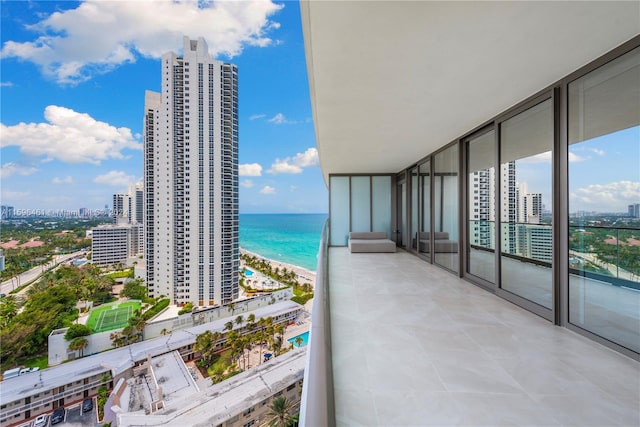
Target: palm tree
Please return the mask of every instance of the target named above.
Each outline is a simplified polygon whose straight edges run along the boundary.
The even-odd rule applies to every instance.
[[[83,357],[83,353],[84,349],[88,346],[89,342],[87,338],[83,337],[75,337],[69,344],[69,350],[74,351],[79,350],[80,352],[80,357]]]
[[[288,427],[289,422],[292,418],[292,414],[291,414],[294,410],[294,405],[284,397],[278,397],[273,400],[271,405],[269,406],[270,411],[267,415],[267,422],[269,426],[274,427]]]
[[[233,322],[229,321],[227,322],[226,322],[223,330],[233,331]]]
[[[246,320],[247,322],[247,329],[249,329],[251,331],[255,326],[255,314],[252,313],[248,315]]]
[[[210,365],[210,360],[213,353],[212,351],[215,346],[215,342],[213,339],[213,335],[211,331],[206,331],[203,333],[198,335],[195,342],[194,346],[194,350],[201,353],[201,359],[203,364],[207,367]]]
[[[165,328],[163,328],[160,332],[161,335],[166,335],[171,333],[171,331]]]
[[[303,339],[301,336],[297,336],[294,340],[294,343],[295,341],[297,347],[300,347],[304,340]]]
[[[232,312],[232,316],[235,312],[235,303],[228,303],[227,305],[228,309],[230,309]]]
[[[240,330],[242,327],[243,322],[244,324],[244,319],[242,315],[240,315],[235,319],[235,323],[239,326],[240,326]]]

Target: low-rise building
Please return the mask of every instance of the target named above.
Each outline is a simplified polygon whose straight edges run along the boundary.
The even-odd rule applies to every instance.
[[[0,388],[0,427],[18,425],[40,414],[52,412],[55,408],[70,405],[97,394],[97,389],[106,382],[110,388],[121,379],[126,380],[132,378],[140,367],[149,363],[149,359],[170,353],[177,352],[184,361],[195,360],[198,356],[193,348],[196,336],[208,330],[223,331],[226,320],[217,321],[174,332],[160,337],[100,353],[56,366],[3,381]],[[283,301],[252,311],[256,318],[271,317],[274,324],[290,324],[302,313],[303,307],[292,301]],[[241,333],[246,331],[246,326],[235,324],[233,328]],[[217,344],[223,348],[224,340]]]
[[[218,384],[212,384],[199,391],[194,383],[190,388],[183,387],[180,392],[169,396],[174,398],[164,402],[163,408],[151,414],[140,411],[135,412],[117,411],[117,426],[173,426],[202,425],[224,427],[260,426],[267,422],[271,404],[277,397],[284,397],[296,407],[299,407],[306,357],[306,347],[296,349]],[[167,396],[165,388],[171,385],[163,385],[163,394]],[[166,363],[160,367],[166,367]]]
[[[110,224],[97,227],[92,230],[92,259],[94,263],[101,266],[110,265],[121,263],[125,264],[128,258],[142,253],[142,226],[135,224]]]

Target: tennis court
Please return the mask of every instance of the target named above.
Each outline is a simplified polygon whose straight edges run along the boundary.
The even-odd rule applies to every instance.
[[[141,307],[141,303],[137,301],[124,302],[124,303],[102,306],[98,307],[92,311],[87,322],[87,326],[93,329],[94,332],[102,332],[121,328],[127,325],[127,321],[133,315],[134,311]]]

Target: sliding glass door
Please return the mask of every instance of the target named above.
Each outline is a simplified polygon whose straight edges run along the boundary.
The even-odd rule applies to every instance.
[[[494,129],[466,140],[467,156],[467,189],[468,193],[467,204],[467,273],[483,280],[491,284],[495,283],[496,258],[495,257],[496,239],[495,218],[496,204],[495,147],[496,143]]]
[[[501,243],[500,260],[502,289],[550,310],[553,308],[553,285],[552,263],[554,243],[552,228],[552,184],[553,178],[552,160],[554,140],[554,125],[553,104],[550,98],[506,119],[500,125],[500,221]]]
[[[569,323],[636,352],[640,352],[640,47],[568,84],[569,174],[569,291]]]
[[[458,145],[457,143],[438,153],[434,156],[434,175],[433,179],[434,193],[434,234],[430,236],[434,250],[434,262],[454,272],[459,272],[459,205],[458,184],[459,156]]]

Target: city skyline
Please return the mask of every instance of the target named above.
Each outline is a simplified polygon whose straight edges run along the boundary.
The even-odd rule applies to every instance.
[[[112,194],[125,192],[129,185],[142,180],[142,125],[145,89],[159,91],[160,54],[167,51],[180,51],[183,34],[193,39],[204,37],[216,59],[237,63],[241,72],[240,99],[240,209],[242,213],[327,212],[327,191],[319,168],[310,106],[298,3],[277,4],[269,1],[232,3],[162,3],[162,7],[130,9],[125,2],[108,3],[76,2],[7,2],[2,7],[2,164],[2,204],[22,209],[61,210],[75,211],[82,207],[95,211],[112,204]],[[91,11],[114,18],[112,23],[93,20]],[[122,32],[119,20],[131,22],[128,32]]]

